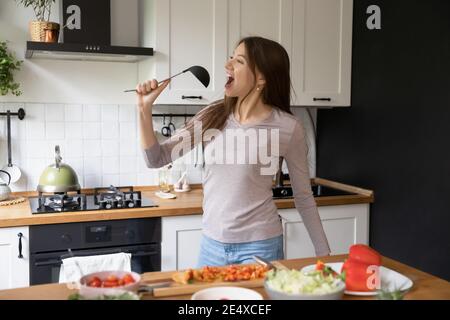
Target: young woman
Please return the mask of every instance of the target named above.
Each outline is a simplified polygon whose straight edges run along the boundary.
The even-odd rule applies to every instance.
[[[295,203],[312,240],[317,256],[329,255],[330,251],[311,189],[308,169],[305,133],[300,121],[291,114],[290,107],[290,66],[288,54],[281,45],[273,41],[258,37],[249,37],[241,40],[225,67],[228,78],[224,99],[201,110],[181,131],[164,143],[159,144],[153,132],[152,104],[169,83],[158,85],[156,79],[137,85],[141,140],[147,167],[158,168],[170,163],[184,153],[173,152],[179,146],[181,137],[189,137],[180,143],[189,150],[200,142],[205,154],[216,155],[215,162],[205,163],[203,170],[203,235],[198,266],[254,263],[252,256],[257,255],[269,260],[284,259],[282,225],[272,198],[273,176],[278,168],[279,156],[286,160],[293,189]],[[271,170],[263,171],[267,166],[261,155],[271,149],[269,158],[277,158],[275,171]],[[202,141],[196,142],[192,137],[198,122],[202,124]],[[245,135],[237,145],[233,144],[235,136],[228,135],[229,131]],[[217,161],[218,151],[224,151],[226,159],[235,161]],[[256,138],[253,142],[243,148],[245,138]],[[265,130],[267,134],[265,139],[261,133]]]

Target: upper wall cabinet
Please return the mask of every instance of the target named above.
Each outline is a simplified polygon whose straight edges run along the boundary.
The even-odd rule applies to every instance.
[[[229,50],[228,55],[231,56],[236,46],[241,38],[249,36],[261,36],[281,43],[287,50],[290,54],[292,42],[292,0],[229,0],[229,18],[228,22],[229,40],[228,46]]]
[[[227,59],[227,22],[228,0],[155,0],[155,9],[156,28],[155,37],[155,78],[161,80],[182,71],[193,65],[201,65],[209,71],[211,78],[211,82],[208,88],[204,88],[200,82],[190,73],[172,79],[170,86],[162,93],[157,102],[163,104],[208,104],[223,97],[226,78],[224,67]]]
[[[291,59],[292,79],[294,92],[292,104],[306,106],[350,106],[351,88],[352,24],[353,0],[293,0],[293,30]]]
[[[306,106],[350,106],[352,29],[352,18],[353,0],[229,0],[229,47],[231,52],[240,38],[248,36],[262,36],[276,41],[283,45],[289,54],[291,62],[291,74],[293,90],[291,105]]]
[[[183,104],[207,104],[223,97],[224,87],[226,80],[224,68],[225,63],[240,39],[247,36],[262,36],[279,42],[286,48],[291,60],[291,73],[293,88],[292,105],[329,107],[350,105],[352,29],[353,0],[159,0],[155,0],[156,37],[155,42],[155,75],[157,79],[164,79],[192,65],[201,64],[209,70],[211,77],[211,85],[206,89],[190,75],[174,78],[169,86],[159,98],[158,103]],[[187,97],[201,97],[201,99]]]

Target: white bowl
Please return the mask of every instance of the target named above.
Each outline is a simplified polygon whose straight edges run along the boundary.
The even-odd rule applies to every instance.
[[[201,290],[197,292],[192,295],[191,300],[263,300],[262,295],[255,291],[250,289],[230,286],[224,287],[214,287]]]
[[[111,296],[115,295],[119,295],[126,292],[137,292],[139,288],[141,277],[140,275],[134,272],[120,271],[104,271],[102,272],[97,272],[86,275],[81,278],[79,282],[79,294],[86,298],[93,298],[105,295]],[[104,281],[108,276],[113,275],[119,278],[123,277],[128,274],[131,275],[135,281],[134,283],[116,287],[91,287],[87,285],[92,278],[97,277]]]

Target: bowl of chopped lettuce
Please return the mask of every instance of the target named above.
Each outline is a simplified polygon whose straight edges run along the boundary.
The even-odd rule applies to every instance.
[[[267,273],[264,285],[266,291],[271,300],[338,300],[342,299],[345,289],[345,283],[342,278],[333,274],[324,272],[321,270],[317,270],[309,272],[304,272],[297,270],[280,269],[276,270],[272,269]]]

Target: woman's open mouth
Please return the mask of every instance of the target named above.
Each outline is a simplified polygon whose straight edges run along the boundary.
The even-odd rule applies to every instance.
[[[234,79],[231,75],[227,75],[227,81],[225,87],[227,88],[231,87],[232,82],[233,84]]]

